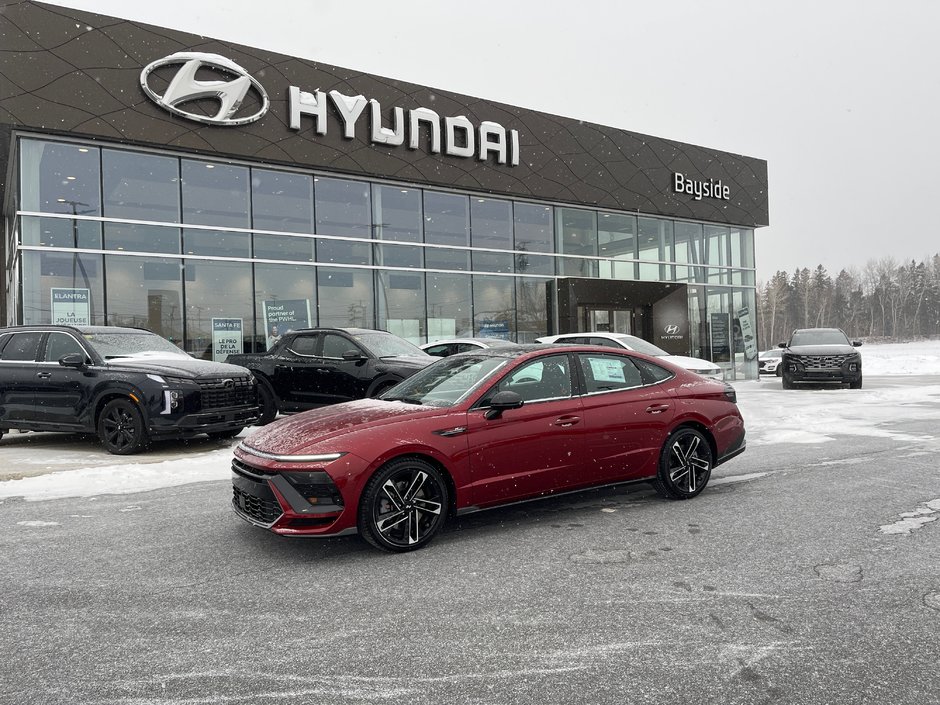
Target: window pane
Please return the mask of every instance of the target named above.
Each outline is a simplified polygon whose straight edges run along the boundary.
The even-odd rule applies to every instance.
[[[22,140],[21,145],[21,188],[22,210],[85,215],[101,215],[99,149],[81,145],[29,140]]]
[[[570,208],[558,208],[556,212],[557,248],[558,253],[588,256],[597,256],[597,233],[596,212]],[[597,264],[595,260],[568,258],[560,258],[559,263],[559,273],[568,276],[597,277]]]
[[[639,263],[639,279],[649,281],[669,281],[673,279],[672,267],[664,264],[652,264],[648,262],[673,261],[673,225],[672,221],[661,219],[638,217],[638,259],[647,261]]]
[[[470,198],[471,242],[474,247],[508,250],[512,249],[513,231],[512,209],[509,201],[481,198]],[[473,252],[472,257],[472,268],[478,271],[513,272],[513,256],[508,254],[484,253]]]
[[[186,350],[197,358],[212,359],[212,318],[242,318],[244,329],[253,316],[251,278],[251,268],[244,263],[214,262],[187,260],[185,264],[186,270]]]
[[[580,354],[580,358],[587,394],[634,388],[642,385],[642,378],[639,370],[630,359],[625,357],[594,354]]]
[[[675,242],[675,260],[677,264],[697,264],[701,265],[704,261],[703,256],[703,230],[701,224],[681,222],[676,222],[674,226]],[[675,266],[676,281],[704,281],[705,275],[703,267]]]
[[[597,220],[598,228],[598,254],[602,257],[624,260],[631,260],[636,259],[636,220],[635,216],[604,213],[600,213]],[[637,279],[636,268],[633,262],[616,262],[601,263],[601,277],[629,280]]]
[[[180,253],[180,230],[176,228],[138,225],[129,225],[105,223],[105,249],[133,252]]]
[[[421,191],[417,189],[406,189],[398,187],[373,185],[373,202],[376,239],[398,242],[420,243],[423,239]],[[381,246],[375,245],[375,264],[396,267],[423,267],[423,250],[418,247],[394,246]]]
[[[37,355],[39,344],[42,334],[38,333],[19,333],[12,335],[11,340],[4,346],[1,359],[5,361],[34,361]]]
[[[373,285],[372,270],[338,269],[320,267],[316,278],[318,282],[319,320],[321,326],[374,328]]]
[[[267,349],[273,341],[266,340],[271,329],[265,327],[265,310],[290,302],[290,307],[299,312],[298,316],[307,320],[300,320],[301,327],[316,326],[316,268],[307,266],[266,264],[256,264],[254,268],[255,278],[255,313],[258,324],[252,340],[253,349],[259,351]],[[277,333],[287,332],[285,327]]]
[[[102,257],[98,255],[23,251],[21,255],[21,268],[23,323],[29,325],[52,323],[52,288],[74,288],[88,291],[88,323],[95,325],[104,325],[104,306]]]
[[[516,290],[517,328],[516,342],[523,343],[534,343],[536,338],[543,336],[548,332],[548,326],[546,284],[550,279],[527,278],[517,278],[515,282]]]
[[[514,279],[510,277],[492,277],[473,275],[474,335],[481,337],[492,337],[510,340],[515,340],[515,320]]]
[[[514,249],[523,252],[533,252],[554,253],[552,207],[521,203],[515,203],[514,208]],[[536,257],[519,253],[515,258],[515,271],[520,273],[535,274],[554,274],[554,257]]]
[[[372,221],[370,190],[369,184],[357,181],[349,181],[318,177],[315,184],[316,212],[316,233],[325,235],[370,238]],[[321,239],[317,243],[317,260],[322,263],[371,264],[370,244]]]
[[[427,333],[429,342],[441,339],[457,337],[472,337],[471,280],[469,276],[456,274],[438,274],[428,273],[427,278]]]
[[[71,335],[65,333],[53,332],[48,335],[45,349],[42,360],[48,362],[56,362],[64,356],[75,353],[81,354],[83,358],[87,360],[87,355],[76,339]]]
[[[249,228],[251,224],[248,169],[244,167],[190,160],[182,160],[182,187],[183,223],[241,228]]]
[[[255,234],[253,255],[254,259],[266,259],[310,262],[315,261],[314,253],[315,245],[315,239],[297,236],[279,235]]]
[[[425,239],[426,243],[452,246],[470,246],[469,200],[467,196],[429,191],[424,191]],[[426,267],[436,269],[466,270],[469,266],[470,252],[465,250],[457,250],[428,248],[425,253]]]
[[[313,184],[312,177],[308,175],[257,169],[252,169],[251,175],[252,208],[253,226],[257,229],[290,232],[313,233]]]
[[[21,235],[23,244],[30,245],[40,245],[50,247],[90,249],[101,249],[101,223],[93,221],[23,216],[21,222]]]
[[[237,257],[246,258],[250,256],[250,249],[251,237],[249,233],[237,233],[224,231],[184,229],[183,233],[184,241],[184,253],[217,257]]]
[[[559,354],[540,358],[522,366],[500,381],[493,391],[511,391],[520,395],[525,402],[571,397],[571,381],[567,354]]]
[[[424,343],[425,337],[424,323],[425,319],[425,307],[424,274],[417,273],[376,271],[377,283],[376,290],[378,294],[378,327],[384,329],[416,344]]]
[[[179,163],[177,159],[145,153],[105,149],[102,153],[102,167],[104,187],[104,215],[109,217],[166,222],[179,222],[180,211]]]
[[[180,261],[176,259],[106,256],[108,278],[108,324],[146,328],[175,343],[181,344],[183,335],[182,306],[182,270]]]
[[[710,265],[727,265],[730,234],[729,227],[706,225],[704,229],[705,261]],[[710,267],[708,271],[708,281],[714,283],[729,283],[728,270]]]

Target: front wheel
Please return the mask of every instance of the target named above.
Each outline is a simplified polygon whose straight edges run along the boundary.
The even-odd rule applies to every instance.
[[[862,377],[860,375],[857,380],[850,382],[850,389],[862,389],[863,381]]]
[[[273,422],[278,412],[276,399],[273,391],[267,383],[259,381],[257,389],[258,401],[260,408],[260,415],[255,425],[262,426]]]
[[[662,448],[657,476],[653,479],[653,486],[661,496],[671,499],[689,499],[700,493],[704,488],[709,480],[713,464],[713,456],[709,442],[701,432],[689,427],[682,427],[671,434]]]
[[[136,453],[144,449],[148,445],[149,441],[142,415],[137,406],[128,399],[118,398],[107,403],[100,414],[97,425],[98,435],[105,449],[110,453],[120,455],[127,455]]]
[[[784,373],[782,376],[782,389],[789,390],[795,388],[791,377]]]
[[[417,458],[401,458],[385,463],[367,483],[360,503],[358,519],[359,530],[364,539],[377,548],[391,552],[404,552],[418,549],[430,542],[444,524],[448,513],[449,497],[447,485],[440,471],[430,463]]]

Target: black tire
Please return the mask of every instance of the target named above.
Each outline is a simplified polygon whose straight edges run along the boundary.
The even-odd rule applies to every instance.
[[[254,425],[261,426],[266,425],[272,422],[276,418],[278,411],[276,399],[273,390],[266,382],[258,381],[258,398],[260,409],[260,416]]]
[[[222,431],[207,432],[208,438],[215,440],[227,440],[236,437],[244,428],[237,428],[235,429],[230,429]]]
[[[656,491],[664,498],[682,500],[694,497],[702,491],[709,481],[714,462],[711,446],[702,433],[690,427],[682,427],[671,433],[661,451],[657,476],[652,483]]]
[[[863,384],[863,380],[860,375],[857,380],[850,382],[850,389],[862,389]]]
[[[777,368],[775,370],[775,375],[778,377],[782,377],[783,369],[782,371],[782,366],[778,364]]]
[[[794,389],[794,386],[792,380],[788,375],[784,374],[782,376],[782,388],[786,390]]]
[[[418,549],[428,544],[446,522],[449,505],[448,486],[439,470],[424,460],[406,457],[390,461],[380,468],[367,483],[360,502],[358,520],[359,534],[373,546],[388,552],[405,552]]]
[[[124,398],[118,398],[110,401],[104,406],[98,418],[97,426],[98,436],[105,449],[110,453],[118,455],[128,455],[138,453],[149,445],[149,439],[141,412],[131,400]]]

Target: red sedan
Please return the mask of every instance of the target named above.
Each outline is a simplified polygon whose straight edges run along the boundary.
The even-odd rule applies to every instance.
[[[442,528],[448,516],[585,488],[634,481],[649,481],[665,498],[688,499],[702,492],[714,467],[745,451],[745,430],[733,387],[686,371],[670,363],[633,352],[590,346],[524,346],[467,353],[444,358],[397,385],[379,398],[353,401],[284,418],[251,435],[236,447],[233,463],[233,506],[238,515],[256,525],[287,536],[332,536],[358,533],[376,547],[390,551],[410,551],[426,545]]]

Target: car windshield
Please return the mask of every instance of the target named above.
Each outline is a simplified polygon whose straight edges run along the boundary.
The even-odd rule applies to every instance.
[[[141,331],[121,332],[88,333],[83,336],[102,358],[107,359],[134,357],[190,357],[188,354],[167,340],[155,334]]]
[[[790,346],[819,345],[850,345],[846,336],[841,330],[835,329],[816,329],[812,330],[795,331],[790,342]]]
[[[394,335],[379,333],[362,333],[352,337],[377,357],[405,356],[427,358],[428,354],[413,344]]]
[[[403,381],[379,398],[391,401],[402,401],[413,404],[446,407],[452,406],[460,401],[507,363],[508,358],[478,355],[466,353],[462,355],[444,358]]]
[[[653,356],[666,356],[670,354],[666,351],[643,339],[632,335],[620,335],[615,338],[634,351]]]
[[[779,349],[774,350],[769,350],[761,353],[760,357],[767,358],[774,358],[781,357],[783,351]]]

